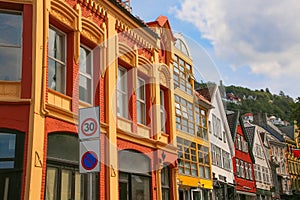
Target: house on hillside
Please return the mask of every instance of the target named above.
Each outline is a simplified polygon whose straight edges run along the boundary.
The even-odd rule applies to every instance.
[[[232,139],[223,104],[219,89],[219,87],[215,85],[212,85],[205,88],[197,90],[200,94],[205,95],[206,98],[210,100],[214,108],[210,111],[209,116],[209,132],[211,148],[212,162],[213,186],[212,197],[216,200],[226,199],[233,200],[235,199],[235,194],[234,177],[232,163],[232,159],[235,155],[234,144]]]
[[[249,148],[250,144],[250,139],[246,133],[242,118],[240,116],[239,112],[227,114],[228,123],[230,128],[232,137],[235,144],[235,155],[232,159],[235,178],[236,190],[236,195],[235,199],[238,200],[248,199],[255,200],[256,198],[256,182],[254,174],[254,167],[255,159],[253,153]]]

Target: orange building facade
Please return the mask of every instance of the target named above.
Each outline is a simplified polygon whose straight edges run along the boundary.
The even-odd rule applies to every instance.
[[[159,19],[147,25],[130,14],[127,5],[113,0],[5,0],[0,0],[0,26],[5,27],[0,34],[0,183],[0,199],[146,199],[178,199],[176,178],[177,170],[177,157],[173,78],[172,50],[174,39],[168,21]],[[87,174],[79,174],[78,109],[100,106],[100,172]]]

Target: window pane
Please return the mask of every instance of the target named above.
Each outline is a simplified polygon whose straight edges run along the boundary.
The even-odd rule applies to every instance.
[[[21,72],[22,52],[21,48],[9,47],[3,47],[0,42],[0,80],[11,81],[17,81],[21,80]],[[1,25],[1,21],[0,23]]]
[[[0,161],[0,169],[9,169],[14,168],[14,161]]]
[[[132,180],[132,199],[139,200],[150,200],[150,179],[149,177],[145,177],[134,175],[130,176],[132,177],[131,182]]]
[[[56,59],[62,62],[65,62],[65,36],[61,33],[60,33],[52,28],[49,28],[48,48],[48,56]]]
[[[65,66],[57,62],[50,58],[48,60],[48,87],[59,92],[64,93],[65,87]]]
[[[14,158],[15,156],[15,150],[16,136],[15,134],[11,134],[1,133],[0,136],[0,158]]]
[[[89,50],[81,46],[80,49],[80,72],[82,72],[88,74],[92,74],[92,52]]]
[[[84,198],[84,181],[83,174],[82,176],[79,172],[75,172],[75,200],[85,199]],[[87,184],[90,186],[90,185],[88,182]]]
[[[57,169],[52,167],[47,167],[47,174],[46,185],[46,189],[45,194],[46,192],[45,199],[50,200],[55,200],[57,199],[56,194],[57,196]]]
[[[48,139],[48,146],[47,157],[50,158],[56,158],[69,161],[78,162],[79,156],[79,142],[77,137],[72,135],[68,135],[59,133],[57,134],[49,134]]]
[[[145,83],[143,79],[138,78],[137,93],[137,98],[141,100],[145,100]]]
[[[86,102],[91,103],[91,97],[92,99],[91,90],[91,79],[88,78],[84,76],[80,75],[79,80],[79,99]]]
[[[22,36],[22,14],[20,13],[14,12],[0,11],[0,44],[7,45],[12,45],[21,46]]]
[[[72,171],[66,170],[62,170],[61,175],[61,199],[71,199],[71,195],[72,179]]]
[[[137,103],[137,119],[138,123],[145,124],[146,124],[146,115],[145,104],[139,101]]]

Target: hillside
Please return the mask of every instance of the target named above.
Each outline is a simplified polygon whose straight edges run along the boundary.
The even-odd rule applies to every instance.
[[[262,112],[266,113],[270,116],[273,115],[289,122],[293,122],[292,115],[292,108],[296,105],[292,98],[285,94],[281,91],[278,95],[270,93],[269,88],[258,90],[251,90],[247,88],[239,87],[234,85],[225,87],[226,93],[226,109],[231,110],[239,110],[243,114],[248,112],[255,113]]]

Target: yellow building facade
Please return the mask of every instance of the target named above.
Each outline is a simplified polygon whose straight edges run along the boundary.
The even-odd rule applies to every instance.
[[[208,115],[209,111],[212,107],[210,103],[202,96],[198,93],[194,91],[194,84],[195,80],[193,70],[193,65],[189,49],[182,35],[178,34],[177,33],[174,51],[173,64],[174,68],[173,70],[174,84],[175,104],[176,124],[178,155],[178,175],[179,195],[179,199],[187,200],[192,199],[211,199],[211,191],[213,187],[211,167],[211,161],[208,124]]]
[[[8,27],[6,34],[0,34],[0,40],[8,43],[0,44],[0,57],[6,52],[14,52],[4,57],[17,63],[0,61],[0,145],[0,174],[0,199],[150,199],[178,199],[177,156],[173,79],[173,62],[172,51],[165,51],[165,47],[173,49],[174,40],[169,23],[165,20],[158,20],[147,25],[131,15],[127,2],[107,0],[0,0],[0,25]],[[99,120],[100,128],[100,172],[80,175],[79,170],[82,161],[79,157],[78,122],[78,109],[100,106]],[[203,181],[204,187],[210,185]],[[12,49],[18,49],[17,53]]]

